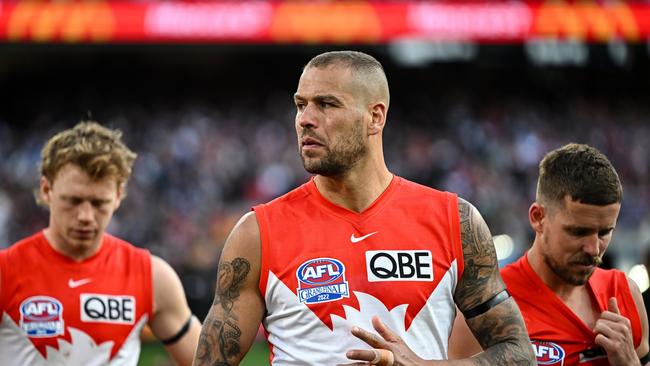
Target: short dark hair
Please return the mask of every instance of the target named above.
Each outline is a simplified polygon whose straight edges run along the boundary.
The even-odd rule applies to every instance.
[[[387,78],[383,66],[373,57],[363,52],[349,51],[333,51],[320,54],[311,59],[303,69],[303,71],[309,68],[325,68],[334,65],[339,65],[348,69],[357,75],[359,81],[372,96],[378,97],[384,100],[387,107],[390,101],[390,95]]]
[[[570,143],[547,153],[539,164],[539,175],[537,187],[537,201],[562,202],[567,194],[572,200],[582,203],[602,206],[622,202],[622,186],[616,171],[607,157],[595,148],[585,144]]]
[[[311,59],[304,68],[314,67],[321,68],[336,64],[342,64],[356,71],[365,72],[375,72],[380,71],[384,73],[383,65],[373,57],[365,53],[357,51],[333,51],[320,54]]]

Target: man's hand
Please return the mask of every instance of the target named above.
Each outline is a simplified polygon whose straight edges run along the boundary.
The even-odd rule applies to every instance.
[[[634,347],[630,320],[620,315],[616,298],[613,297],[608,300],[608,310],[603,312],[597,321],[593,330],[596,335],[595,339],[595,343],[603,348],[607,352],[609,363],[613,366],[641,365]]]
[[[352,334],[375,349],[369,350],[351,350],[346,353],[348,359],[362,361],[348,364],[347,366],[373,365],[392,366],[417,366],[434,365],[436,361],[426,361],[417,356],[406,344],[401,337],[397,335],[389,328],[375,315],[372,319],[372,324],[374,328],[381,337],[375,334],[357,327],[352,327]],[[392,353],[393,361],[391,364],[389,353]],[[385,350],[389,352],[382,352]]]

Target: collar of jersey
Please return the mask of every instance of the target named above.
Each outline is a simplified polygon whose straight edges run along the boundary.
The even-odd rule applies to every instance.
[[[335,215],[340,217],[352,223],[359,224],[369,219],[381,211],[386,206],[397,189],[401,181],[400,177],[394,175],[389,185],[379,197],[367,208],[363,211],[359,213],[333,203],[324,197],[318,190],[314,180],[315,176],[312,177],[307,187],[310,193],[320,205]]]

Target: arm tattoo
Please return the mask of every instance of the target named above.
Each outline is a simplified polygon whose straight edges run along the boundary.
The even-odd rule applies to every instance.
[[[461,231],[461,242],[464,259],[464,272],[454,295],[456,303],[463,312],[480,305],[505,288],[498,271],[498,264],[491,234],[487,225],[475,208],[465,200],[459,198],[458,203]],[[476,356],[471,360],[477,365],[535,365],[536,362],[523,320],[513,299],[511,298],[492,308],[487,312],[467,321],[470,328],[485,351]]]
[[[464,311],[475,307],[486,301],[492,296],[505,288],[501,281],[494,281],[495,274],[499,271],[496,254],[489,229],[474,207],[465,200],[459,199],[459,211],[461,231],[461,242],[465,264],[462,279],[456,292],[455,297],[460,309]]]
[[[197,365],[224,366],[229,366],[228,359],[239,356],[240,350],[239,340],[241,333],[236,314],[232,312],[234,304],[240,294],[240,289],[250,270],[250,263],[245,259],[237,257],[232,262],[222,261],[219,266],[216,294],[212,307],[204,322],[196,355]]]

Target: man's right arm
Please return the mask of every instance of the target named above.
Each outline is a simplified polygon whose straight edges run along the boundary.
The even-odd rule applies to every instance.
[[[195,366],[204,365],[216,366],[238,365],[251,346],[260,324],[265,310],[264,301],[260,293],[258,284],[260,279],[261,257],[261,245],[259,229],[254,212],[250,212],[242,217],[235,227],[226,241],[219,263],[216,291],[214,301],[208,314],[204,321],[194,362]]]

